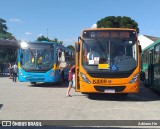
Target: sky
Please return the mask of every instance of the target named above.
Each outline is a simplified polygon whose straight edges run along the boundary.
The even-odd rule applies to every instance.
[[[125,16],[129,17],[137,22],[139,27],[140,31],[139,35],[143,34],[144,35],[148,35],[158,37],[160,37],[160,15],[159,10],[160,0],[0,0],[0,18],[6,20],[6,24],[8,28],[8,32],[12,33],[18,40],[31,41],[35,41],[39,36],[43,35],[51,39],[58,38],[59,41],[63,41],[64,46],[70,45],[74,45],[81,33],[83,29],[90,28],[94,26],[96,22],[108,16]]]

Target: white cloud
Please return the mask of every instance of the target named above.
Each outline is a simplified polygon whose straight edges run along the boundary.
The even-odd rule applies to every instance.
[[[37,37],[43,36],[43,34],[38,34]]]
[[[94,24],[90,27],[93,28],[97,28],[97,24]]]
[[[25,32],[26,35],[32,35],[32,33],[30,32]]]
[[[13,19],[9,19],[9,21],[14,22],[21,22],[22,24],[22,20],[21,19],[11,18]]]

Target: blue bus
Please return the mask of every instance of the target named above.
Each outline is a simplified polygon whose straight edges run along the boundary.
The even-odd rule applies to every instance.
[[[21,46],[19,50],[18,51],[18,80],[21,82],[30,82],[31,84],[35,84],[38,82],[59,82],[65,80],[63,79],[67,79],[70,67],[74,64],[74,54],[73,50],[72,50],[57,43],[53,42],[40,42],[36,41],[38,42],[28,42],[30,43],[22,42],[20,44]]]

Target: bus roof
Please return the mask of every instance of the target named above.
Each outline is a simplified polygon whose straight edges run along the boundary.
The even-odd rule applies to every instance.
[[[143,52],[148,49],[153,47],[160,42],[160,38],[154,42],[142,50],[142,52]]]
[[[36,43],[49,44],[59,44],[55,42],[42,41],[33,41],[31,42],[25,42],[30,44],[31,43]],[[20,43],[23,42],[22,40]]]
[[[136,29],[126,28],[87,28],[89,29],[85,29],[82,31],[91,30],[131,30],[136,31]]]
[[[52,44],[64,47],[64,46],[58,43],[54,42],[42,41],[34,41],[32,42],[25,42],[28,44]],[[19,44],[20,44],[24,41],[20,41]]]
[[[0,39],[0,47],[6,47],[15,48],[19,48],[20,47],[18,42],[13,40],[6,40]]]
[[[36,41],[32,42],[27,42],[25,43],[32,44],[44,44],[53,45],[51,44],[56,45],[61,48],[64,48],[69,51],[73,51],[72,50],[56,42],[52,42],[44,41]],[[20,41],[19,45],[21,43]]]

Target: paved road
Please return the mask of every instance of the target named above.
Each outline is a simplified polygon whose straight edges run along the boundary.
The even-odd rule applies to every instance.
[[[97,97],[94,95],[90,96],[84,95],[80,93],[75,92],[73,88],[71,92],[72,97],[65,97],[67,86],[67,82],[60,84],[40,84],[37,86],[31,86],[30,83],[23,83],[21,82],[13,83],[12,80],[5,77],[0,77],[0,120],[122,120],[120,119],[127,120],[160,120],[160,95],[157,93],[149,89],[142,86],[142,83],[138,94],[130,94],[125,101],[121,96],[105,95],[97,95]]]

